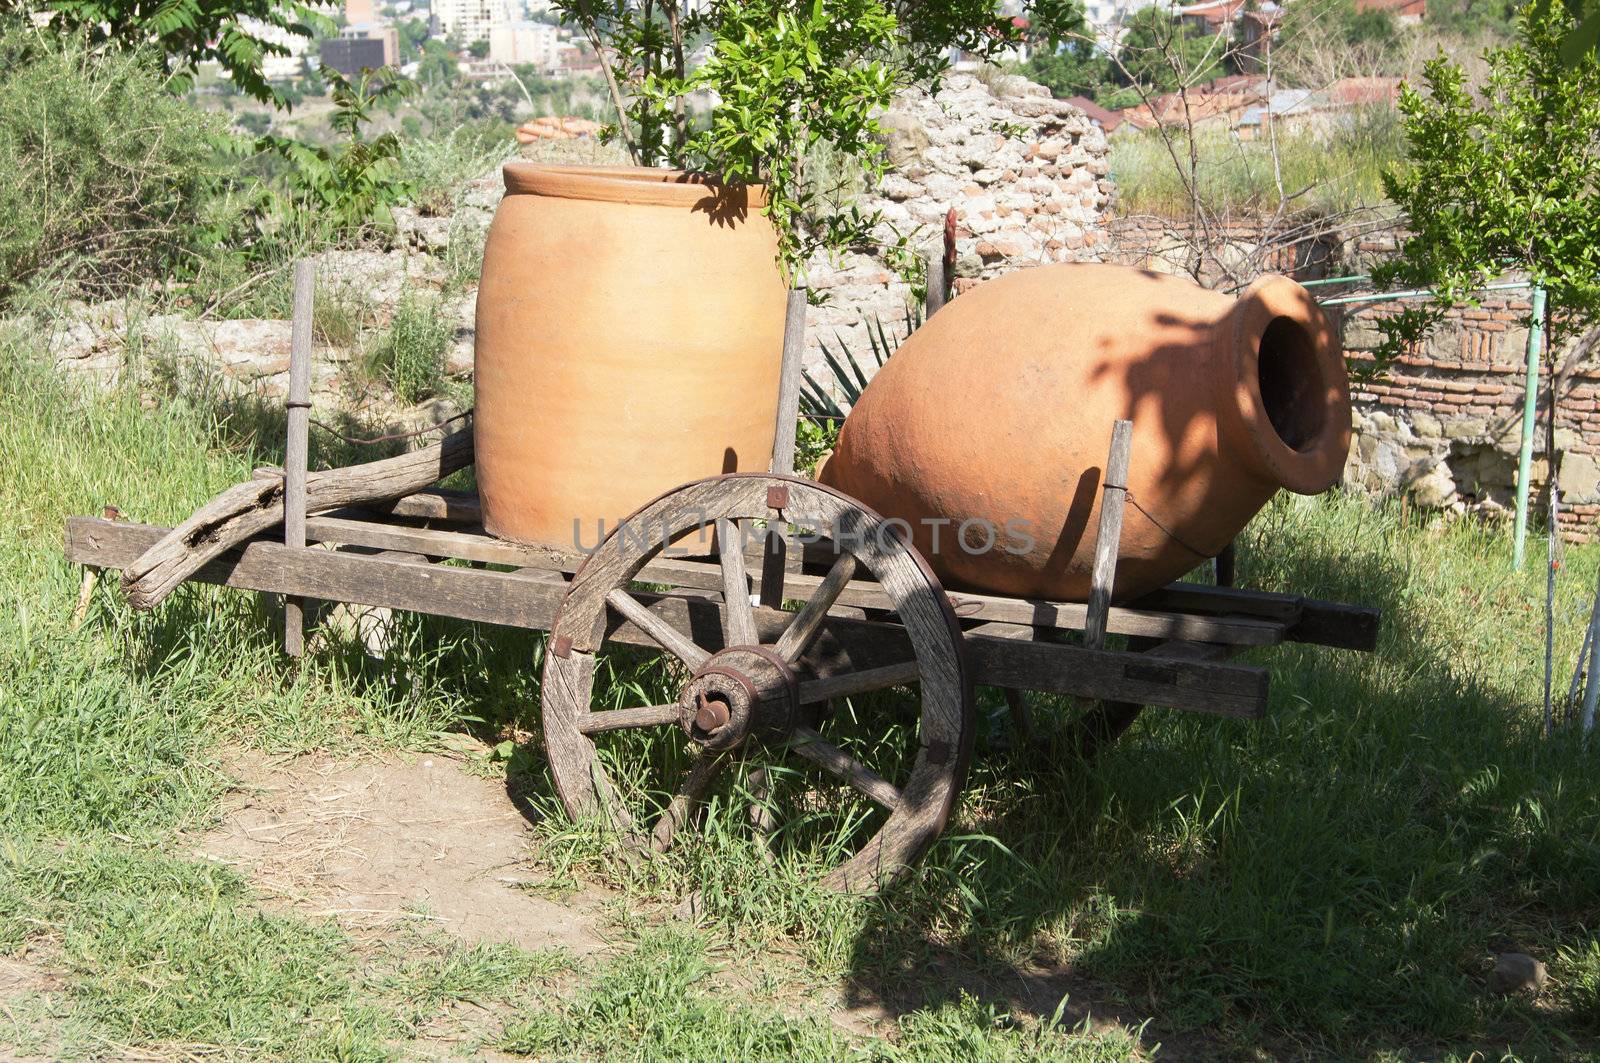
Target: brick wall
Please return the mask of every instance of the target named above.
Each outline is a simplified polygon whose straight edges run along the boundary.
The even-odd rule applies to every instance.
[[[1346,484],[1376,494],[1406,494],[1424,508],[1494,517],[1508,515],[1514,505],[1524,397],[1529,294],[1528,290],[1485,293],[1478,307],[1452,310],[1420,349],[1398,360],[1381,383],[1355,387],[1353,394],[1355,438],[1345,476]],[[1257,228],[1236,224],[1214,232],[1219,250],[1201,273],[1207,286],[1227,286],[1222,263],[1246,264],[1305,280],[1366,272],[1374,260],[1394,253],[1399,233],[1382,229],[1351,236],[1331,231],[1284,246]],[[1562,504],[1561,525],[1568,538],[1591,539],[1600,528],[1600,370],[1578,371],[1563,381],[1558,404],[1556,432]],[[1191,236],[1182,222],[1144,217],[1115,220],[1108,259],[1168,272],[1186,272]],[[1380,340],[1378,321],[1397,309],[1393,302],[1325,308],[1342,336],[1346,354],[1357,362],[1368,359]],[[1549,369],[1542,371],[1530,486],[1541,513],[1550,473],[1546,459]],[[1319,297],[1368,294],[1373,290],[1352,284],[1316,288]]]

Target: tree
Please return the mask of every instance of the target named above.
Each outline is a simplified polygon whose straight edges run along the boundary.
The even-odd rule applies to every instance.
[[[1218,34],[1205,32],[1185,25],[1182,19],[1158,6],[1148,6],[1134,13],[1128,20],[1116,70],[1118,80],[1125,85],[1137,85],[1154,92],[1168,92],[1222,75],[1224,57],[1229,51],[1229,42]]]
[[[318,29],[332,25],[328,18],[304,0],[49,0],[38,7],[23,0],[0,0],[0,10],[40,10],[54,13],[58,25],[96,45],[110,41],[129,47],[155,46],[165,56],[169,75],[186,84],[200,63],[215,60],[229,75],[234,84],[256,99],[286,109],[286,96],[262,76],[262,61],[268,55],[289,55],[288,47],[271,39],[263,30],[281,30],[310,40]]]
[[[1534,4],[1518,14],[1515,44],[1488,53],[1489,78],[1475,101],[1459,64],[1442,55],[1424,66],[1425,94],[1407,86],[1400,102],[1410,161],[1409,169],[1384,174],[1387,194],[1401,209],[1412,235],[1403,241],[1396,257],[1373,272],[1379,284],[1431,288],[1439,294],[1429,305],[1409,308],[1387,319],[1376,372],[1429,331],[1449,308],[1472,302],[1472,291],[1505,271],[1523,271],[1547,292],[1549,350],[1600,315],[1600,60],[1566,63],[1562,50],[1576,22],[1564,6]]]
[[[1049,88],[1055,98],[1066,98],[1077,95],[1088,96],[1103,104],[1100,95],[1116,86],[1110,60],[1093,41],[1085,28],[1079,37],[1068,41],[1054,50],[1039,50],[1018,67],[1020,73]]]
[[[606,133],[621,140],[639,164],[685,166],[767,185],[768,212],[780,237],[782,267],[791,280],[800,278],[811,254],[870,243],[879,218],[856,208],[846,181],[827,181],[808,160],[819,148],[830,147],[872,180],[883,173],[885,144],[877,116],[904,87],[935,83],[953,48],[993,55],[1030,28],[1048,37],[1081,15],[1075,0],[1037,0],[1026,8],[1031,21],[1002,14],[999,0],[716,0],[703,4],[674,0],[554,0],[565,21],[577,28],[599,57],[616,118]],[[714,101],[702,125],[695,127],[687,105],[691,95]],[[686,54],[696,40],[706,40],[710,53],[700,68],[690,71]],[[910,262],[903,238],[887,252],[902,265]]]

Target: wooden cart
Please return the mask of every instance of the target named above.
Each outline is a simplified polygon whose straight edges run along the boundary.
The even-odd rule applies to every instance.
[[[952,814],[973,749],[976,685],[1003,688],[1024,725],[1022,690],[1071,695],[1091,703],[1080,725],[1086,742],[1116,737],[1144,705],[1251,718],[1266,712],[1268,677],[1263,668],[1227,662],[1242,650],[1293,641],[1366,651],[1376,646],[1377,610],[1293,596],[1179,582],[1126,605],[1110,605],[1129,434],[1119,427],[1109,454],[1093,597],[1084,605],[944,590],[925,561],[892,524],[840,492],[785,474],[730,475],[684,485],[649,503],[588,554],[515,545],[483,532],[476,497],[429,486],[472,461],[470,428],[411,455],[306,476],[304,461],[308,327],[300,327],[291,384],[288,470],[258,473],[173,530],[116,519],[77,517],[67,523],[67,555],[92,570],[121,570],[135,604],[150,605],[185,579],[283,595],[289,604],[288,649],[300,651],[300,601],[316,598],[548,632],[541,690],[544,743],[556,788],[568,812],[610,822],[630,847],[665,850],[717,786],[719,809],[747,802],[748,828],[766,845],[791,841],[823,856],[828,887],[866,891],[885,885],[929,847]],[[613,704],[622,685],[596,680],[608,653],[638,646],[670,657],[679,696],[665,704]],[[791,300],[775,466],[791,462],[803,299]],[[297,309],[297,326],[309,320],[309,273]],[[1126,649],[1106,648],[1106,635],[1126,636]]]

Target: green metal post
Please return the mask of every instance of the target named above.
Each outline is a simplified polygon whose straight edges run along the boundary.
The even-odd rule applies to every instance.
[[[1547,295],[1541,286],[1535,285],[1532,294],[1531,317],[1527,347],[1526,388],[1522,421],[1521,445],[1519,457],[1514,534],[1513,568],[1520,569],[1523,561],[1527,524],[1532,452],[1535,426],[1542,330]]]

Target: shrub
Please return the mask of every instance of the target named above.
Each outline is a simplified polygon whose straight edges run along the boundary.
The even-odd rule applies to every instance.
[[[219,121],[166,92],[160,58],[144,53],[94,52],[70,38],[51,37],[14,26],[0,32],[0,192],[0,297],[42,272],[73,273],[91,289],[117,289],[169,271],[196,233],[209,189],[218,178],[217,148],[227,134]]]
[[[420,297],[407,293],[396,307],[389,331],[374,349],[369,365],[388,385],[402,402],[413,403],[438,393],[444,377],[444,359],[452,334],[452,329],[441,312],[439,300],[431,297]]]

